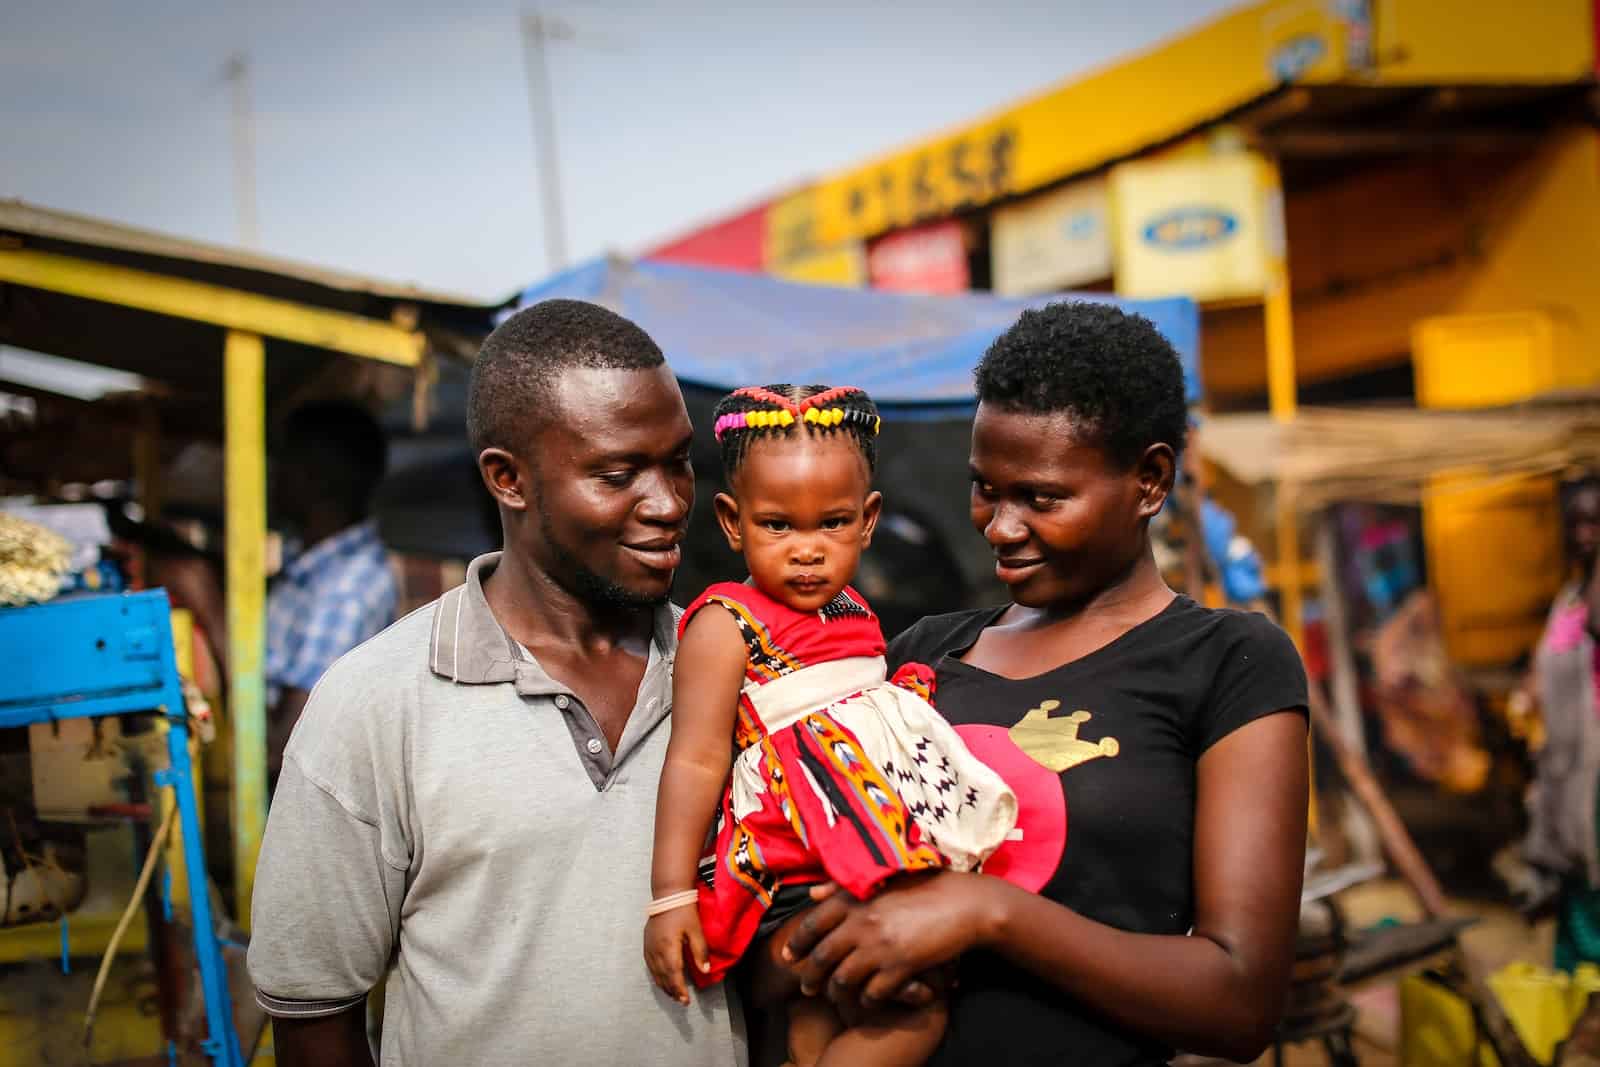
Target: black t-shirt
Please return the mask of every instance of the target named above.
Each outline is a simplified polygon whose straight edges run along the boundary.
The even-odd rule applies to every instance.
[[[1007,878],[1094,920],[1128,931],[1181,936],[1192,928],[1192,854],[1197,760],[1209,747],[1240,726],[1282,709],[1306,709],[1307,689],[1300,657],[1286,634],[1263,615],[1208,609],[1181,595],[1158,615],[1076,661],[1027,679],[1010,680],[956,660],[1005,609],[984,609],[926,618],[891,642],[888,653],[891,669],[914,660],[937,668],[936,705],[977,755],[1003,775],[1018,794],[1020,839],[1009,841],[986,863],[985,872]],[[947,1036],[932,1065],[1077,1065],[1081,1067],[1165,1063],[1172,1050],[1121,1029],[1034,975],[981,951],[963,958]]]

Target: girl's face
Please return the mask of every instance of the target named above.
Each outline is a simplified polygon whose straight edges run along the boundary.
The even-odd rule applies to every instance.
[[[881,494],[871,490],[866,460],[851,436],[845,433],[819,434],[804,431],[783,437],[759,437],[751,443],[733,479],[732,494],[722,493],[715,498],[716,515],[731,548],[743,555],[754,583],[766,594],[798,611],[816,611],[829,602],[855,576],[861,553],[869,545],[881,508]]]
[[[1072,417],[1065,413],[1038,414],[1011,412],[980,404],[973,426],[971,452],[971,519],[994,551],[996,576],[1009,587],[1014,602],[1027,607],[1042,608],[1081,604],[1121,582],[1147,550],[1147,522],[1160,511],[1173,480],[1173,455],[1167,445],[1152,446],[1132,468],[1116,463],[1099,443],[1079,433]]]

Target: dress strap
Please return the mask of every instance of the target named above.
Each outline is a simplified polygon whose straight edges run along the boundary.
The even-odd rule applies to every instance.
[[[801,720],[806,715],[852,694],[883,682],[886,677],[886,663],[882,656],[870,657],[848,657],[807,666],[762,683],[748,681],[742,692],[756,712],[768,733],[774,733]]]

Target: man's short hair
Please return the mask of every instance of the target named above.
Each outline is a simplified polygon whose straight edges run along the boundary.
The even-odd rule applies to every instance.
[[[468,438],[475,453],[494,446],[514,452],[521,448],[549,411],[553,384],[562,372],[575,367],[630,370],[654,368],[665,363],[661,350],[641,327],[599,305],[577,300],[552,299],[522,309],[505,320],[483,342],[472,370],[467,401]]]
[[[1183,369],[1174,348],[1147,318],[1101,302],[1080,301],[1053,303],[1041,309],[1027,311],[990,346],[974,371],[977,399],[1005,410],[1041,414],[1065,412],[1121,464],[1134,465],[1151,444],[1166,443],[1178,454],[1183,450],[1188,428]]]
[[[388,449],[385,435],[376,419],[363,407],[345,401],[327,401],[307,404],[292,411],[283,424],[281,457],[287,462],[304,465],[315,471],[316,481],[322,490],[334,496],[348,511],[363,514],[368,510],[372,495],[385,473]]]

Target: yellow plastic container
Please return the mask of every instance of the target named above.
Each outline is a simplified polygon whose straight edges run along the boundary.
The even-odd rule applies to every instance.
[[[1423,510],[1430,584],[1438,605],[1446,644],[1454,661],[1469,666],[1507,665],[1531,649],[1541,631],[1544,611],[1562,581],[1564,565],[1558,500],[1554,480],[1543,478],[1453,492],[1457,483],[1473,481],[1473,471],[1433,478]],[[1586,351],[1572,321],[1542,309],[1492,314],[1442,316],[1423,319],[1413,326],[1412,345],[1418,405],[1429,408],[1472,408],[1515,403],[1545,391],[1587,385],[1600,376],[1595,354]],[[1493,580],[1485,580],[1485,565],[1492,567]]]
[[[1489,985],[1530,1054],[1541,1064],[1551,1064],[1557,1045],[1567,1037],[1592,993],[1600,992],[1600,968],[1584,963],[1571,975],[1520,962],[1507,965],[1489,978]],[[1401,1060],[1404,1067],[1500,1067],[1486,1039],[1477,1033],[1470,1008],[1465,1000],[1440,984],[1418,974],[1400,980],[1400,998],[1402,1025]]]

